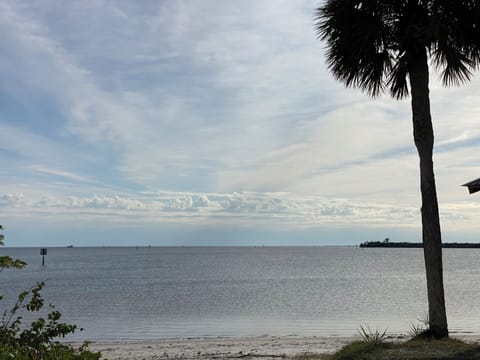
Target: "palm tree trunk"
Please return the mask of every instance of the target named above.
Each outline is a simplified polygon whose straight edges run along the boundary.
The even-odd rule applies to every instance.
[[[411,58],[416,59],[409,65],[409,74],[411,90],[413,119],[414,139],[420,159],[420,169],[422,204],[421,212],[422,216],[423,241],[427,286],[429,313],[429,333],[436,338],[448,337],[448,333],[443,282],[441,233],[440,226],[438,205],[432,159],[434,139],[430,110],[429,93],[429,73],[427,55],[425,50]]]

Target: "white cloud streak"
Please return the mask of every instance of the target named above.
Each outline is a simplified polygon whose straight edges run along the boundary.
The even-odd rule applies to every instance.
[[[418,162],[413,145],[409,101],[397,102],[384,97],[373,101],[356,90],[347,90],[333,80],[325,67],[321,44],[315,37],[312,18],[315,4],[310,1],[246,1],[235,3],[222,1],[106,2],[61,3],[46,1],[39,3],[27,1],[5,1],[0,4],[1,45],[10,61],[0,61],[5,92],[35,109],[28,97],[45,96],[61,115],[53,125],[49,118],[17,119],[13,113],[0,113],[1,149],[18,157],[4,161],[2,195],[0,203],[3,210],[63,214],[108,214],[123,219],[135,215],[155,222],[181,215],[195,221],[222,219],[312,225],[335,223],[391,224],[397,226],[419,226]],[[432,110],[438,150],[435,155],[441,212],[448,226],[474,226],[479,202],[458,185],[479,176],[479,79],[461,89],[443,89],[435,79],[431,85]],[[128,193],[127,187],[152,190],[152,194]],[[120,196],[104,189],[118,183]],[[14,182],[27,184],[25,192]],[[32,176],[45,176],[43,184]]]
[[[174,221],[192,223],[215,224],[241,223],[247,226],[265,225],[276,226],[286,226],[296,228],[341,225],[356,225],[379,227],[395,226],[400,227],[419,227],[419,210],[413,207],[361,202],[347,199],[335,200],[319,197],[301,197],[287,193],[166,193],[146,193],[139,197],[120,195],[111,196],[99,195],[88,197],[70,196],[61,198],[45,194],[36,198],[27,198],[22,194],[0,194],[0,213],[8,217],[20,213],[27,217],[33,215],[47,218],[54,214],[56,221],[61,221],[65,218],[75,217],[76,221],[95,221],[99,217],[110,216],[112,222],[135,223],[144,221],[158,223]],[[442,218],[450,227],[467,223],[480,214],[480,204],[469,202],[446,204],[442,207]]]

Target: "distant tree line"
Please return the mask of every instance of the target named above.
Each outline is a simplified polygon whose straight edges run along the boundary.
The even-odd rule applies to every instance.
[[[401,242],[389,242],[388,238],[383,241],[369,241],[361,243],[360,246],[362,248],[423,248],[423,243]],[[454,242],[456,243],[442,243],[442,248],[480,248],[480,243],[460,243]]]

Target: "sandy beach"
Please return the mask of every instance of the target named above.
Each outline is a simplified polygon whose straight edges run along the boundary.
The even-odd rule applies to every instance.
[[[92,350],[101,351],[104,358],[111,360],[146,360],[171,359],[290,359],[297,355],[309,353],[332,353],[355,338],[349,337],[258,337],[256,338],[220,338],[198,339],[179,339],[137,342],[93,343],[90,346]]]
[[[183,339],[168,339],[153,341],[130,342],[94,343],[90,345],[91,350],[102,352],[103,358],[111,360],[147,360],[170,359],[263,359],[290,359],[303,354],[328,354],[336,351],[348,343],[359,339],[359,337],[270,337],[236,338]],[[480,335],[451,335],[468,342],[480,343]],[[399,335],[389,339],[395,341],[404,341],[408,337]]]

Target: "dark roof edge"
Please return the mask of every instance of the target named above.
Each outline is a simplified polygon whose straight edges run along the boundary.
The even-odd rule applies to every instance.
[[[462,185],[463,186],[469,186],[476,185],[480,185],[480,178],[479,178],[475,180],[474,180]]]

